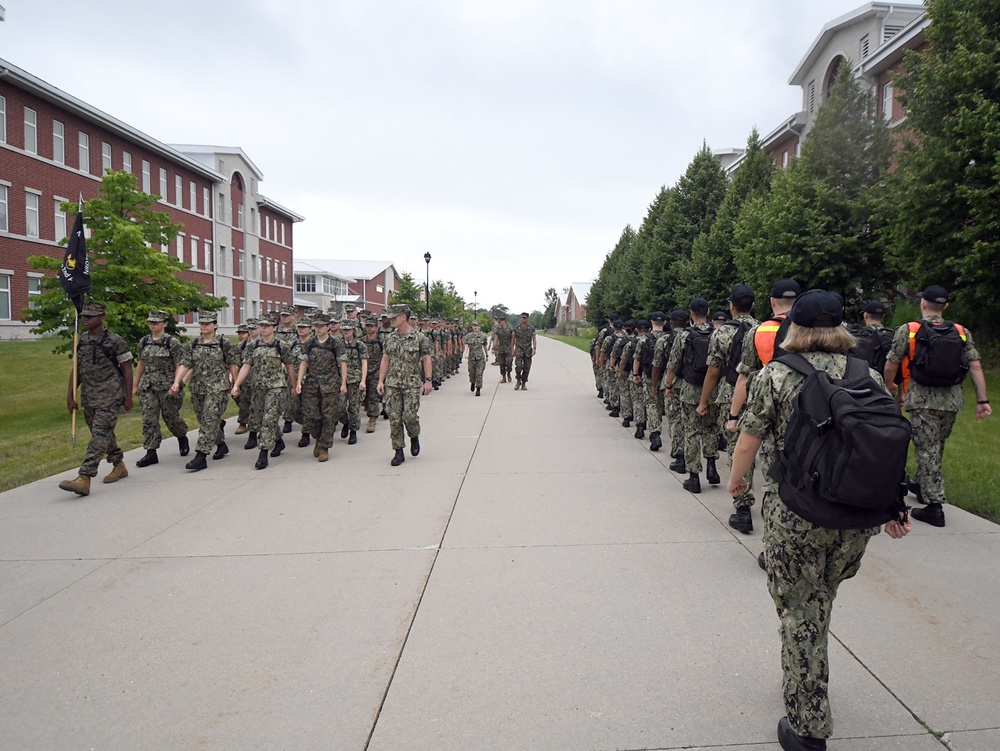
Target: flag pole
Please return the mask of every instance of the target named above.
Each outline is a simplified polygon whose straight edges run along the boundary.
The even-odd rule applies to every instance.
[[[74,307],[74,328],[73,347],[72,370],[71,378],[72,382],[72,391],[74,402],[75,403],[78,385],[78,351],[79,333],[78,329],[79,313]],[[77,434],[76,427],[77,410],[75,407],[71,414],[71,436],[72,446],[75,447]]]

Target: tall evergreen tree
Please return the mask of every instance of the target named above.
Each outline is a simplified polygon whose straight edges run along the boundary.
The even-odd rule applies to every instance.
[[[885,296],[896,280],[886,267],[873,216],[878,191],[888,170],[892,144],[884,122],[875,118],[871,95],[862,89],[846,61],[802,148],[801,157],[775,176],[768,198],[754,198],[746,203],[735,228],[737,272],[741,278],[754,287],[762,300],[774,279],[792,277],[805,288],[818,287],[841,293],[855,310],[866,299]]]
[[[658,309],[666,311],[678,305],[686,307],[690,300],[683,299],[677,281],[679,271],[684,261],[690,257],[694,242],[698,235],[709,230],[726,192],[727,181],[719,163],[705,143],[671,191],[655,225],[649,249],[643,254],[644,278],[642,286],[641,307],[648,311]]]
[[[996,292],[1000,285],[1000,60],[1000,5],[993,0],[926,0],[931,23],[926,31],[927,49],[906,55],[905,72],[895,83],[907,112],[906,127],[913,133],[900,154],[885,205],[889,251],[904,280],[916,288],[938,283],[953,291],[963,319],[995,336],[1000,334],[1000,320]]]
[[[625,257],[630,251],[635,239],[635,232],[630,225],[626,225],[616,245],[607,255],[597,278],[592,286],[588,299],[588,319],[597,326],[603,325],[611,314],[625,315],[621,307],[623,292],[625,286],[622,280],[627,275]]]
[[[103,178],[99,197],[83,203],[85,223],[91,234],[86,244],[90,261],[92,289],[87,297],[107,304],[107,325],[133,345],[149,332],[146,320],[149,309],[161,309],[173,314],[183,314],[200,309],[217,310],[227,307],[226,299],[204,294],[200,284],[180,278],[179,273],[192,267],[159,248],[170,247],[183,225],[171,223],[170,214],[152,209],[158,197],[139,191],[134,174],[108,171]],[[74,308],[56,277],[46,277],[33,308],[23,311],[24,320],[37,322],[32,333],[56,332],[61,339],[54,351],[65,352],[72,348]],[[54,272],[60,268],[61,258],[33,256],[28,259],[34,269]],[[76,212],[77,204],[68,202],[61,207],[69,216]],[[176,325],[172,320],[167,330],[176,333]]]
[[[678,295],[681,301],[700,295],[706,297],[715,309],[728,309],[727,298],[735,284],[742,282],[737,273],[733,249],[735,226],[744,205],[751,197],[768,195],[774,171],[774,160],[764,152],[758,132],[755,127],[748,138],[746,151],[738,170],[732,180],[710,229],[702,233],[695,239],[690,256],[678,262]]]

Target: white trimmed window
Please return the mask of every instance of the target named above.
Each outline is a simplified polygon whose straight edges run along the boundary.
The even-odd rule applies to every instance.
[[[151,180],[150,163],[146,160],[142,160],[142,191],[148,194],[151,189]]]
[[[183,208],[183,178],[179,175],[175,175],[175,205],[178,207]]]
[[[286,278],[287,268],[286,262],[281,262],[281,282],[282,286],[286,286],[287,284]]]
[[[245,272],[245,251],[240,249],[237,253],[237,272],[236,276],[240,278],[244,278]],[[256,309],[254,312],[256,313]]]
[[[270,220],[269,216],[265,216],[264,219],[265,232],[264,237],[269,239],[270,231]]]
[[[212,246],[210,240],[205,239],[203,245],[203,257],[204,263],[203,268],[207,271],[212,271]]]
[[[237,207],[237,221],[236,225],[238,229],[243,229],[244,225],[244,205],[240,202]]]
[[[282,245],[286,245],[285,225],[283,221],[280,226],[280,241]]]
[[[25,106],[24,111],[24,151],[37,154],[37,112],[34,110]]]
[[[169,200],[168,189],[167,170],[163,168],[159,168],[159,192],[161,199],[165,202]]]
[[[61,206],[63,199],[56,197],[54,200],[54,225],[55,229],[54,238],[57,242],[67,237],[67,217]]]
[[[210,206],[210,193],[209,188],[205,187],[203,189],[203,215],[207,217],[209,216]]]
[[[221,192],[218,195],[218,202],[216,220],[221,223],[227,223],[225,210],[226,204],[225,194]]]
[[[184,263],[184,239],[185,239],[183,234],[179,234],[176,239],[176,243],[177,259]]]
[[[63,123],[53,119],[53,161],[61,164],[65,164],[65,129]]]
[[[0,320],[11,320],[11,276],[6,273],[0,273]]]
[[[9,232],[8,209],[8,186],[4,184],[0,184],[0,232]]]
[[[244,323],[247,319],[246,310],[246,299],[243,297],[239,297],[239,309],[240,323]]]
[[[0,143],[7,143],[6,130],[6,98],[0,95]]]
[[[132,155],[128,152],[123,152],[123,170],[131,175],[132,172]]]
[[[190,246],[190,262],[193,268],[198,268],[197,264],[198,262],[199,238],[195,237],[191,237]]]
[[[79,145],[79,170],[86,173],[90,173],[89,152],[89,135],[86,133],[80,132],[78,141]]]
[[[43,275],[29,272],[27,277],[28,309],[35,309],[39,298],[42,292],[42,287]]]
[[[887,122],[892,122],[893,118],[894,89],[891,82],[884,85],[882,89],[882,97],[883,119]]]
[[[192,212],[197,212],[197,192],[196,185],[193,181],[189,181],[189,207]]]
[[[112,163],[112,149],[111,144],[102,141],[102,174],[109,170],[113,170]]]
[[[26,237],[39,237],[39,194],[30,190],[26,190],[25,199],[26,197]]]
[[[257,213],[255,208],[251,206],[250,211],[250,221],[249,230],[255,234],[259,235],[259,222]]]

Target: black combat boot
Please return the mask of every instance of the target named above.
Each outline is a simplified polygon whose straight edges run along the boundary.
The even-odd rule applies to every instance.
[[[744,534],[750,534],[753,530],[753,526],[750,507],[739,507],[729,518],[728,523],[730,527]]]
[[[603,393],[603,389],[600,389],[599,387],[597,394],[597,395],[599,399],[603,399],[604,394]]]
[[[282,430],[282,433],[290,433],[293,428],[293,423],[289,420],[285,420]]]
[[[930,503],[922,508],[914,508],[910,513],[911,517],[918,520],[937,527],[945,527],[945,519],[942,504],[938,503]]]
[[[311,442],[311,437],[309,432],[303,430],[300,439],[298,443],[298,447],[308,447]]]
[[[190,444],[187,436],[186,435],[180,436],[178,438],[179,453],[182,458],[188,455],[190,451]]]
[[[470,392],[474,392],[475,390],[475,385],[476,384],[472,383],[470,385]]]
[[[716,467],[716,459],[706,459],[706,479],[710,485],[717,485],[721,483],[721,479]]]
[[[659,451],[660,448],[662,448],[662,443],[661,436],[659,431],[655,431],[650,433],[650,451],[655,452]]]
[[[727,447],[728,445],[726,437],[724,433],[720,433],[717,442],[717,451],[727,451]]]
[[[620,417],[620,412],[619,408],[616,407],[612,408],[612,409],[609,414],[612,418],[616,418]]]
[[[477,397],[481,396],[481,387],[477,387],[475,393]]]
[[[261,449],[257,460],[255,464],[255,469],[259,470],[267,468],[269,463],[268,458],[268,453],[266,449]]]
[[[631,425],[631,418],[627,417],[623,419],[622,426],[628,429]]]
[[[230,452],[226,443],[222,442],[217,445],[217,449],[213,455],[213,460],[220,460]]]
[[[419,455],[420,449],[419,437],[413,435],[410,440],[410,451],[411,455],[415,457]]]
[[[356,431],[352,429],[349,431],[348,444],[353,445],[357,443],[357,438]]]
[[[827,745],[825,739],[819,739],[797,735],[792,729],[786,717],[782,717],[778,724],[777,733],[779,744],[784,751],[826,751]]]
[[[159,463],[158,460],[157,450],[151,449],[147,450],[146,454],[136,462],[136,467],[144,467]]]
[[[282,436],[278,435],[274,448],[271,450],[270,455],[272,457],[278,457],[282,452],[285,448],[285,444],[283,440]]]
[[[248,439],[244,445],[244,449],[250,450],[258,447],[258,433],[255,431],[250,431],[249,434]]]
[[[349,423],[345,423],[340,433],[340,438],[347,438],[350,431]]]
[[[646,436],[644,431],[645,427],[645,423],[637,423],[635,432],[634,437],[641,440]]]
[[[396,450],[390,464],[395,467],[403,463],[405,460],[403,449],[396,449]]]
[[[674,457],[674,461],[668,467],[671,471],[683,474],[683,473],[687,472],[684,456],[683,455]]]
[[[207,468],[206,454],[196,451],[194,458],[185,465],[186,470],[199,471]]]
[[[684,489],[692,493],[700,493],[701,491],[700,479],[698,473],[689,473],[689,478],[682,483]]]

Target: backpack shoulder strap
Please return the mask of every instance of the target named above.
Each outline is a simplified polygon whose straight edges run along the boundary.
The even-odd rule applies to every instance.
[[[844,379],[856,380],[868,377],[870,367],[867,361],[853,356],[847,355],[847,365],[845,370]]]
[[[785,365],[795,371],[807,377],[813,373],[815,369],[807,359],[799,353],[788,353],[775,360]]]

